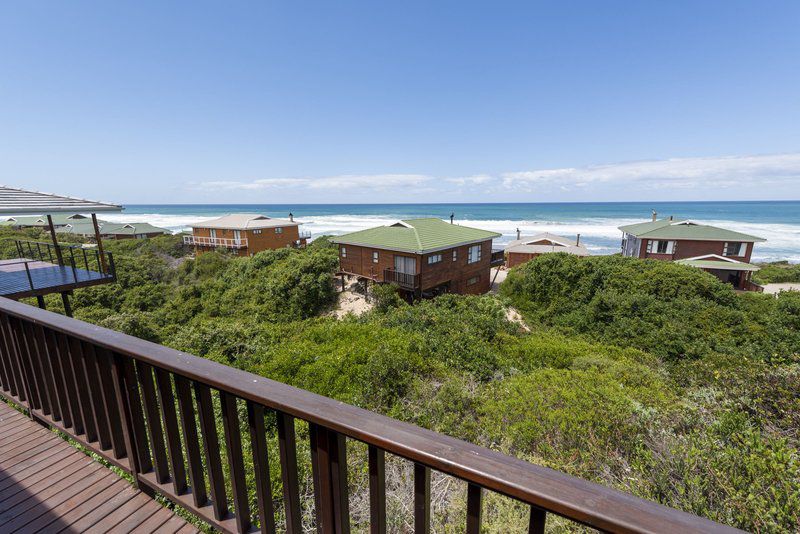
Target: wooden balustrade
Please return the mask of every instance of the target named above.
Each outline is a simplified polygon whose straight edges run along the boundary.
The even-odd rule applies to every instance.
[[[486,491],[497,492],[530,505],[530,533],[541,533],[550,513],[603,530],[621,532],[730,532],[734,529],[471,444],[192,355],[0,297],[0,395],[29,410],[32,417],[59,430],[133,476],[138,487],[160,493],[225,532],[276,531],[276,504],[281,510],[279,527],[290,533],[302,532],[297,420],[308,424],[314,495],[313,512],[318,533],[349,533],[347,444],[354,441],[366,444],[364,460],[368,466],[370,533],[383,533],[387,530],[385,457],[388,452],[413,464],[413,521],[415,532],[429,532],[431,517],[431,471],[435,471],[467,481],[465,528],[468,533],[480,532],[482,497]],[[279,468],[283,497],[273,502],[270,471]],[[269,466],[268,444],[277,441],[279,466]],[[253,509],[247,495],[253,489],[255,496]]]
[[[400,272],[392,269],[384,269],[384,282],[397,284],[400,287],[406,289],[417,289],[420,285],[420,275]]]

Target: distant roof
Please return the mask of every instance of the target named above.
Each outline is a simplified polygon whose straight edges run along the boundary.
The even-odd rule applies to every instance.
[[[713,254],[692,258],[688,258],[675,261],[675,263],[703,269],[742,271],[757,271],[761,269],[758,266]]]
[[[105,221],[98,221],[101,235],[132,235],[156,233],[171,234],[168,229],[157,227],[145,222],[137,223],[113,223]],[[94,235],[94,228],[91,221],[81,221],[77,222],[73,222],[56,229],[57,233],[81,235]]]
[[[354,245],[421,254],[487,240],[502,236],[498,233],[449,223],[437,218],[403,220],[391,225],[382,226],[337,236],[330,240],[335,243]]]
[[[639,238],[656,239],[673,239],[719,241],[764,242],[766,239],[734,231],[686,220],[680,221],[665,219],[651,221],[618,227],[622,231]]]
[[[0,226],[10,226],[31,227],[48,226],[47,216],[41,215],[23,215],[21,216],[7,216],[0,217]],[[80,214],[55,214],[51,216],[54,225],[58,226],[62,226],[66,224],[71,223],[87,221],[91,224],[91,218]]]
[[[4,186],[0,186],[0,214],[20,215],[25,214],[47,214],[68,212],[77,213],[118,212],[123,210],[122,206],[113,204],[26,190]]]
[[[564,252],[580,256],[588,256],[589,253],[585,246],[576,244],[576,241],[553,234],[545,232],[536,235],[515,240],[509,243],[505,250],[506,252],[519,253],[538,254],[556,252]],[[554,244],[543,244],[547,241]]]
[[[199,222],[191,225],[192,228],[202,228],[225,229],[244,230],[292,226],[299,226],[300,222],[271,218],[264,215],[245,213],[239,214],[230,214],[215,219]]]

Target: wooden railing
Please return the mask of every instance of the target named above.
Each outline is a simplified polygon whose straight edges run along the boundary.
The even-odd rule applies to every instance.
[[[481,530],[481,504],[484,491],[494,491],[530,505],[530,533],[543,533],[548,512],[603,530],[621,532],[732,532],[729,527],[377,414],[192,355],[6,299],[0,298],[0,395],[28,409],[32,417],[59,430],[132,475],[137,485],[147,491],[161,493],[224,532],[247,532],[257,527],[262,532],[276,531],[275,508],[283,501],[283,524],[276,525],[290,533],[301,533],[301,505],[295,420],[308,422],[314,495],[313,522],[320,533],[349,533],[347,441],[366,443],[364,462],[368,465],[370,533],[387,532],[385,454],[395,455],[414,464],[413,503],[415,532],[429,532],[431,510],[430,477],[432,469],[467,482],[466,532],[473,534]],[[267,437],[277,440],[283,498],[273,503]],[[246,472],[245,450],[252,456],[252,471]],[[255,509],[250,510],[248,491],[255,490]],[[219,434],[216,421],[219,417],[223,431]]]
[[[184,236],[183,241],[185,245],[232,248],[245,248],[248,246],[248,242],[247,238],[231,239],[233,238],[221,238],[198,236]]]
[[[405,289],[416,289],[420,287],[420,274],[414,274],[404,273],[391,269],[385,269],[383,281],[387,283],[393,283]]]
[[[51,243],[30,241],[15,240],[15,244],[19,257],[27,260],[44,262],[64,266],[71,269],[73,276],[77,282],[77,270],[94,271],[105,275],[116,280],[116,269],[112,253],[108,252],[101,253],[97,248],[87,248],[77,245],[68,245],[59,243],[58,248]]]

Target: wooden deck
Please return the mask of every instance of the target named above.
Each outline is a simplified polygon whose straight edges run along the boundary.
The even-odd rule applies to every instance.
[[[45,428],[29,419],[0,400],[0,533],[57,532],[125,533],[132,532],[167,534],[197,532],[197,529],[135,488],[131,484]]]
[[[76,288],[108,283],[114,280],[113,276],[95,271],[84,269],[73,269],[67,266],[61,266],[50,263],[22,258],[0,261],[0,295],[14,299],[70,290]],[[29,280],[24,261],[27,262],[30,275]]]

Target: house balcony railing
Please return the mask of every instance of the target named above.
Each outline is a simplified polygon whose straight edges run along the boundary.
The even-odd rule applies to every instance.
[[[495,249],[497,250],[492,250],[490,260],[490,265],[493,267],[500,266],[505,264],[505,254],[503,249]]]
[[[13,259],[0,260],[0,295],[16,298],[47,294],[51,292],[66,291],[79,287],[112,282],[116,280],[116,269],[113,256],[110,252],[101,252],[96,248],[85,248],[80,246],[60,244],[57,247],[51,243],[15,240],[18,257]]]
[[[310,231],[299,231],[299,239],[310,239],[312,234],[311,233]]]
[[[420,274],[412,274],[400,272],[392,269],[385,269],[384,274],[383,281],[387,283],[394,283],[404,289],[418,289],[420,286]]]
[[[217,247],[233,249],[244,248],[248,248],[248,242],[247,238],[241,238],[237,239],[233,238],[222,238],[199,236],[184,236],[183,241],[184,245],[210,247]]]
[[[162,495],[224,532],[251,532],[257,518],[261,532],[304,532],[300,517],[310,518],[307,527],[326,534],[350,532],[348,452],[361,454],[354,443],[366,445],[363,459],[368,468],[370,533],[387,532],[386,453],[413,465],[413,490],[409,490],[415,532],[429,532],[431,515],[431,470],[465,481],[466,512],[463,520],[468,534],[480,533],[482,501],[485,491],[500,493],[530,507],[530,533],[543,533],[547,514],[552,513],[606,532],[735,532],[732,528],[447,436],[212,361],[0,297],[0,395],[38,421],[59,431],[128,474],[137,486]],[[276,525],[271,472],[280,473],[284,524]],[[301,500],[300,460],[311,464],[313,499]],[[297,447],[296,419],[310,442],[310,458],[298,455],[307,448]],[[278,458],[278,466],[269,466],[268,458]],[[267,451],[277,442],[277,455]]]

